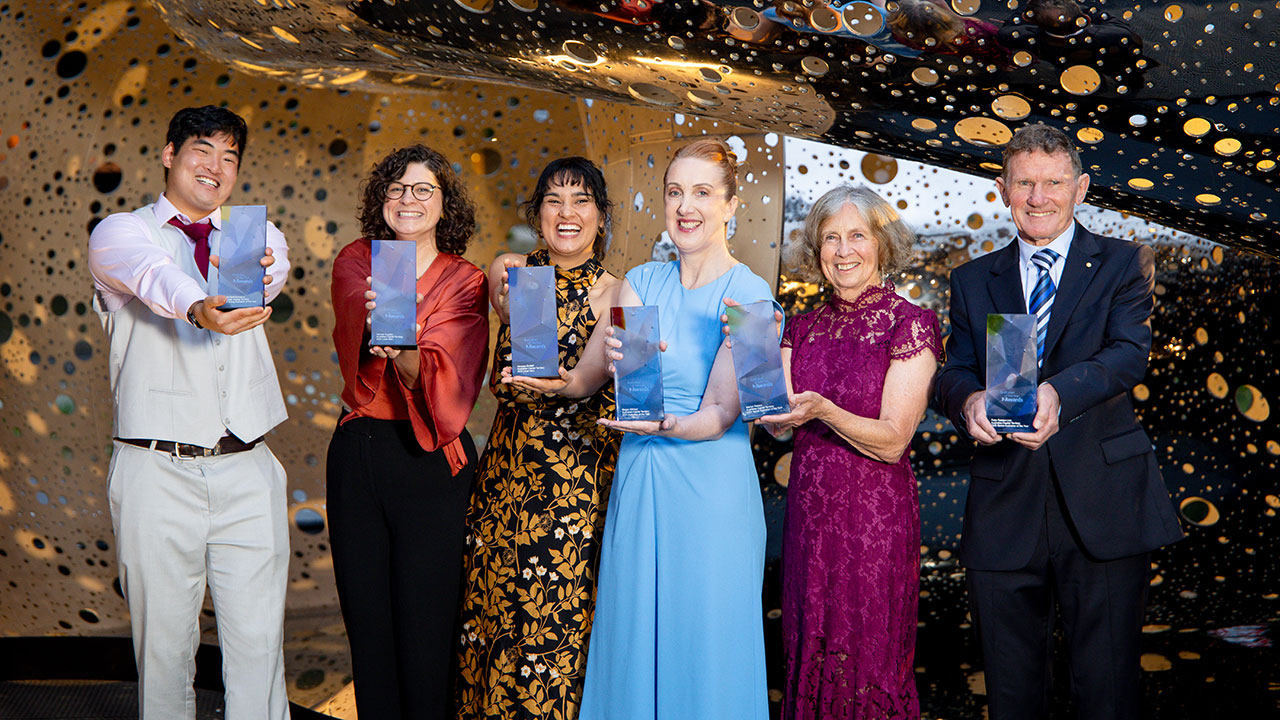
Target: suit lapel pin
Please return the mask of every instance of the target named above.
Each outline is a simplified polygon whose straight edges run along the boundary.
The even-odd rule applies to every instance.
[[[1086,262],[1085,268],[1091,268],[1092,266],[1092,262]]]

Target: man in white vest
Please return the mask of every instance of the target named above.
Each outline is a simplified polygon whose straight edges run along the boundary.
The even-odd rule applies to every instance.
[[[287,417],[263,325],[272,312],[269,307],[221,311],[225,296],[211,295],[219,259],[210,253],[210,235],[217,244],[222,208],[233,190],[248,135],[244,120],[223,107],[181,109],[171,120],[161,158],[165,171],[165,191],[154,204],[105,218],[91,233],[89,259],[95,286],[94,302],[110,340],[110,379],[115,408],[113,453],[109,473],[109,502],[116,538],[121,581],[130,611],[140,690],[140,716],[146,720],[195,719],[194,659],[199,640],[198,618],[207,582],[214,603],[225,686],[225,717],[229,720],[282,720],[289,716],[283,669],[283,614],[289,557],[285,473],[262,437]],[[284,236],[268,222],[264,281],[266,302],[278,295],[290,269]]]

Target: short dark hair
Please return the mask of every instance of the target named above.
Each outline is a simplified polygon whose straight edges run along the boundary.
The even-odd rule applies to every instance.
[[[181,149],[184,142],[191,138],[202,138],[225,135],[230,138],[241,158],[244,156],[247,144],[247,125],[241,117],[227,108],[210,105],[200,107],[190,107],[181,109],[171,117],[165,142],[173,145],[175,152]]]
[[[465,187],[449,162],[438,152],[424,145],[417,144],[395,150],[378,162],[362,183],[362,199],[357,214],[363,236],[367,239],[393,239],[395,234],[386,223],[382,212],[387,186],[403,177],[409,165],[416,163],[425,165],[436,177],[442,197],[442,215],[436,227],[436,247],[439,252],[462,255],[476,227],[475,208],[466,191]]]
[[[522,205],[527,223],[536,232],[540,232],[540,213],[541,205],[552,184],[565,185],[580,185],[590,194],[603,221],[603,228],[598,232],[593,245],[593,257],[597,260],[603,260],[610,244],[613,204],[608,197],[605,179],[599,168],[588,159],[580,156],[571,156],[552,160],[542,171],[536,183],[531,197]]]
[[[1012,158],[1019,154],[1039,151],[1048,154],[1064,153],[1068,156],[1076,177],[1082,173],[1082,166],[1078,152],[1067,135],[1060,129],[1040,123],[1020,127],[1003,149],[1003,165],[1001,176],[1007,178],[1008,167]]]

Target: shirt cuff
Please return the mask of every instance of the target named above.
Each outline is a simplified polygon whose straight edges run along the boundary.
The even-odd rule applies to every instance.
[[[175,300],[175,318],[187,321],[187,314],[192,305],[206,298],[200,289],[194,287],[189,289],[180,290],[176,293]]]

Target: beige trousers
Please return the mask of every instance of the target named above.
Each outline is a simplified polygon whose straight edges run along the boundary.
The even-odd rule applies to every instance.
[[[109,504],[116,538],[121,582],[129,607],[139,679],[140,717],[144,720],[194,720],[196,711],[193,681],[199,634],[198,618],[207,584],[213,600],[222,657],[226,720],[286,720],[289,716],[283,665],[283,615],[289,558],[285,470],[263,442],[247,452],[198,459],[176,458],[166,453],[115,442],[109,475]]]

